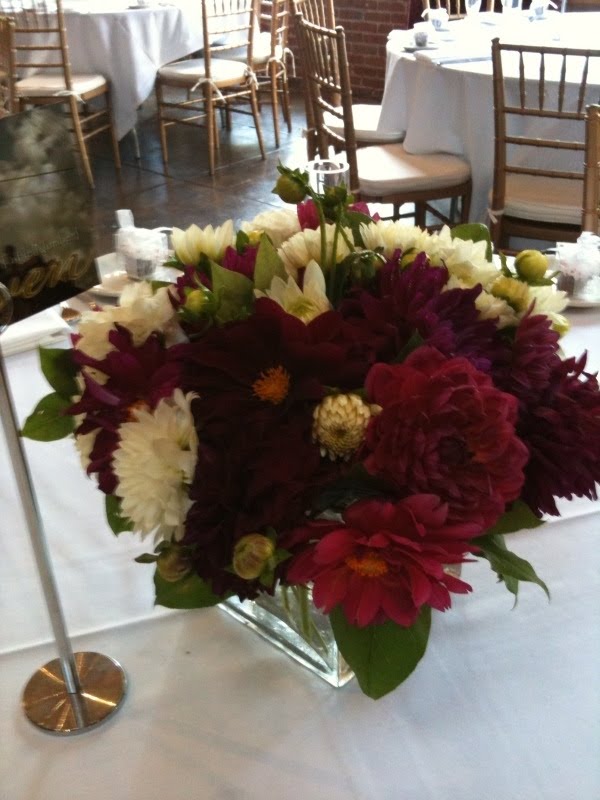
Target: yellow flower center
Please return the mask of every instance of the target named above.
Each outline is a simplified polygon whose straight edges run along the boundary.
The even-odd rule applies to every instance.
[[[283,402],[289,393],[290,383],[290,375],[280,364],[279,366],[270,368],[260,373],[259,378],[252,384],[253,394],[261,400],[277,405]]]
[[[315,316],[316,307],[314,303],[305,297],[295,299],[293,302],[286,305],[285,309],[289,314],[294,316],[303,321],[311,321]]]
[[[130,422],[137,421],[137,417],[135,413],[136,410],[148,410],[149,406],[145,401],[141,399],[137,399],[128,406],[126,419]]]
[[[345,563],[349,568],[363,577],[380,577],[384,575],[388,572],[388,564],[378,555],[372,551],[362,556],[351,555],[345,559]]]

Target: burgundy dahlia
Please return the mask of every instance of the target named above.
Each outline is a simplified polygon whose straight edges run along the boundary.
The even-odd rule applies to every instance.
[[[401,365],[376,364],[367,376],[366,387],[369,400],[382,407],[382,412],[373,418],[366,432],[364,465],[370,473],[388,481],[404,494],[425,493],[437,495],[448,504],[450,521],[474,522],[483,530],[492,526],[504,511],[506,504],[518,498],[524,479],[523,470],[528,458],[527,448],[514,432],[517,419],[517,399],[498,390],[487,375],[477,370],[464,358],[446,358],[438,351],[427,346],[416,349]]]

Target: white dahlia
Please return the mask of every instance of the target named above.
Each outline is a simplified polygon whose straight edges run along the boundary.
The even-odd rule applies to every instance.
[[[131,520],[135,528],[143,537],[152,534],[158,539],[182,538],[185,519],[191,503],[188,497],[188,487],[193,478],[197,457],[198,440],[190,407],[193,393],[186,395],[177,388],[171,398],[161,400],[154,410],[138,409],[132,411],[135,419],[120,426],[120,444],[113,457],[113,468],[118,481],[116,493],[122,500],[121,508],[123,515]]]
[[[86,434],[74,435],[75,444],[82,467],[86,472],[90,462],[90,458],[97,434],[101,428],[97,428]],[[76,419],[77,424],[81,421],[82,417],[81,416]]]
[[[268,297],[277,303],[288,313],[307,323],[332,308],[326,294],[325,281],[323,273],[316,261],[312,260],[308,264],[304,274],[302,290],[292,276],[288,277],[287,282],[277,276],[273,278],[270,288],[263,292],[256,290],[255,294],[259,297],[264,296]]]
[[[434,266],[445,264],[450,274],[460,279],[466,286],[471,287],[479,283],[485,288],[489,287],[498,276],[498,270],[496,266],[488,261],[486,256],[487,244],[484,240],[476,242],[452,237],[449,226],[444,226],[439,232],[432,235],[424,248]]]
[[[296,210],[284,208],[271,211],[266,211],[259,214],[250,222],[244,222],[242,225],[242,230],[249,235],[259,233],[266,233],[269,237],[275,248],[279,248],[285,241],[301,230]]]
[[[281,246],[278,251],[287,271],[293,278],[297,278],[299,269],[306,267],[311,260],[316,261],[323,269],[327,266],[321,263],[321,234],[320,230],[307,229],[294,235]],[[335,225],[328,223],[325,227],[326,237],[326,261],[330,262],[332,255],[335,230]],[[341,234],[337,236],[336,257],[336,263],[340,262],[352,251]],[[348,229],[344,229],[347,237],[352,241],[352,232]]]
[[[215,227],[209,225],[202,229],[194,224],[184,231],[175,227],[172,231],[172,244],[176,255],[183,264],[190,265],[197,265],[203,253],[210,259],[220,264],[227,247],[235,245],[235,234],[232,220],[228,220],[223,225]]]

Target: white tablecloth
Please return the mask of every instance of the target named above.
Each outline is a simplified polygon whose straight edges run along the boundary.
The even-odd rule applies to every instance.
[[[600,13],[551,13],[546,21],[529,22],[524,16],[509,24],[505,15],[480,15],[488,24],[464,20],[449,23],[449,31],[436,34],[434,41],[440,47],[422,51],[414,55],[404,49],[412,40],[412,33],[405,31],[392,32],[388,41],[385,87],[379,129],[406,130],[405,149],[412,153],[446,152],[464,156],[472,166],[473,192],[470,219],[487,222],[488,195],[493,181],[493,148],[494,134],[491,47],[491,39],[498,35],[503,40],[571,47],[598,47],[598,32],[600,28]],[[598,102],[600,90],[600,76],[593,76],[588,102]]]
[[[74,72],[103,74],[111,83],[117,137],[120,139],[135,126],[137,108],[153,91],[156,72],[159,67],[202,48],[202,25],[200,4],[189,0],[174,0],[167,4],[154,3],[145,8],[131,8],[135,4],[120,0],[101,2],[94,0],[73,0],[65,10],[65,16],[71,63]]]
[[[600,504],[580,501],[564,505],[565,517],[537,530],[512,535],[511,547],[533,563],[553,593],[550,604],[538,587],[523,584],[517,608],[483,563],[465,565],[464,576],[475,588],[469,597],[456,596],[453,611],[436,615],[427,655],[413,675],[395,692],[376,703],[363,696],[354,682],[340,690],[332,689],[216,609],[176,613],[153,608],[151,568],[131,561],[145,546],[126,533],[116,541],[104,521],[101,495],[81,472],[70,440],[49,444],[25,442],[74,648],[100,651],[121,661],[128,674],[131,688],[122,711],[99,731],[64,740],[41,733],[27,723],[19,708],[20,693],[31,673],[56,654],[49,641],[49,626],[3,439],[0,433],[0,492],[2,557],[0,561],[0,734],[0,797],[5,800],[245,800],[270,798],[332,800],[597,800],[600,795],[600,629],[599,624]],[[7,365],[20,420],[47,390],[32,351],[8,357]],[[563,343],[568,354],[593,349],[592,369],[600,367],[600,327],[595,311],[569,311],[574,327]]]

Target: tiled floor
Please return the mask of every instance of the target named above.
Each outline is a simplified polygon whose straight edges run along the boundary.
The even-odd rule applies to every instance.
[[[96,255],[113,250],[113,236],[116,226],[114,210],[124,208],[132,209],[137,227],[175,226],[184,228],[193,223],[200,225],[219,224],[230,218],[234,220],[250,219],[269,206],[280,206],[281,202],[271,191],[277,176],[276,168],[279,161],[289,165],[302,166],[306,161],[305,141],[302,137],[304,114],[301,98],[295,97],[293,105],[293,124],[291,134],[282,124],[280,149],[275,148],[271,108],[265,104],[262,110],[263,135],[267,157],[262,162],[251,117],[234,115],[231,133],[221,130],[221,148],[220,165],[213,178],[208,173],[206,130],[173,125],[168,131],[170,163],[167,169],[162,161],[154,103],[151,99],[140,109],[138,131],[141,159],[135,160],[133,136],[129,133],[121,142],[122,169],[120,174],[115,170],[108,141],[92,143],[93,169],[95,180],[95,203]]]

